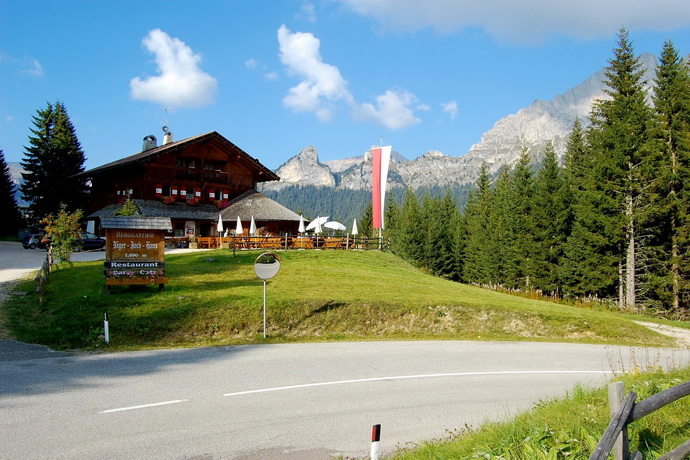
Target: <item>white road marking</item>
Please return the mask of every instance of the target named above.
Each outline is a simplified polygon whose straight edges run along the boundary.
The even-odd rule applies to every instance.
[[[133,406],[111,409],[99,412],[102,414],[119,412],[133,410],[148,408],[168,405],[181,403],[189,400],[184,399],[182,400],[175,400],[149,404]]]
[[[398,376],[370,378],[312,383],[252,390],[229,393],[224,394],[225,397],[230,397],[262,393],[308,388],[313,387],[337,385],[360,383],[383,381],[403,380],[416,379],[450,377],[477,376],[500,375],[528,375],[551,374],[611,374],[613,371],[566,371],[498,371],[474,372],[427,374]]]

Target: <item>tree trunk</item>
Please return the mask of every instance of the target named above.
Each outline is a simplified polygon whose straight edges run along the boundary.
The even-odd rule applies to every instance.
[[[633,211],[634,207],[632,194],[628,194],[626,198],[626,213],[628,222],[626,234],[627,246],[626,254],[625,287],[625,306],[627,310],[634,311],[636,302],[636,283],[635,285],[636,270],[635,221],[633,215]]]

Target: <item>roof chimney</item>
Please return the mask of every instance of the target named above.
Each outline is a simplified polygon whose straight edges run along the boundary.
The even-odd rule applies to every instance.
[[[149,135],[143,138],[143,146],[142,151],[146,151],[157,147],[157,140],[155,136],[153,135]]]
[[[173,138],[172,134],[167,126],[163,126],[162,129],[165,134],[164,133],[163,145],[166,145],[173,142]]]

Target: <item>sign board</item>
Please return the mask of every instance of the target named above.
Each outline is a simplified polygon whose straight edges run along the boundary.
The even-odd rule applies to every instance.
[[[170,218],[115,217],[103,217],[100,226],[106,230],[106,259],[103,270],[106,280],[106,289],[113,285],[142,284],[158,284],[161,290],[169,280],[165,275],[165,234],[171,230]]]

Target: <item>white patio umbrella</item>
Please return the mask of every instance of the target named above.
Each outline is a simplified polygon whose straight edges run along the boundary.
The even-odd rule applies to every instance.
[[[315,234],[318,235],[323,232],[322,228],[322,224],[321,220],[317,217],[316,222],[314,229]]]
[[[236,227],[235,231],[236,235],[242,235],[244,231],[239,215],[237,218]]]
[[[323,227],[334,230],[342,231],[346,231],[346,226],[339,222],[335,221],[329,221],[324,224]]]
[[[330,216],[326,216],[324,217],[318,217],[309,223],[309,224],[306,228],[306,230],[314,230],[317,228],[317,224],[319,228],[319,232],[321,232],[321,226],[328,221],[329,217]]]
[[[219,213],[218,220],[217,227],[216,227],[218,235],[222,235],[224,228],[221,215]]]
[[[300,215],[300,221],[298,231],[301,235],[302,234],[305,232],[305,226],[304,219],[302,215]]]
[[[357,226],[356,217],[353,221],[353,224],[351,232],[352,235],[356,235],[358,234],[358,230]]]
[[[251,217],[250,230],[249,229],[250,236],[256,236],[257,232],[257,229],[256,224],[254,218],[254,216]]]

